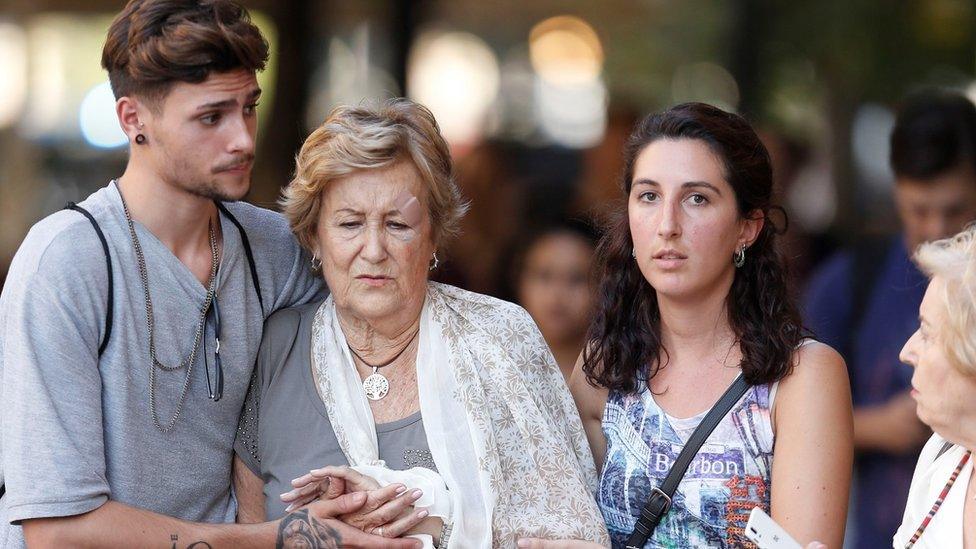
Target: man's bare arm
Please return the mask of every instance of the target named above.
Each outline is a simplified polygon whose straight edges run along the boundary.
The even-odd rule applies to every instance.
[[[66,517],[31,519],[23,522],[24,537],[29,547],[66,547],[149,546],[203,549],[230,546],[243,548],[269,548],[274,546],[277,525],[273,523],[245,525],[203,524],[184,521],[109,500],[99,508],[84,514]]]
[[[419,549],[421,543],[412,539],[390,539],[366,534],[332,518],[356,511],[366,503],[366,493],[352,493],[327,501],[316,501],[304,508],[277,521],[257,524],[208,524],[188,522],[111,501],[88,513],[68,517],[31,519],[23,522],[25,540],[30,548],[69,547],[86,548],[132,546],[186,549],[215,549],[223,547],[246,549],[287,549],[293,547],[323,548],[348,547],[407,549]]]
[[[265,497],[263,491],[263,481],[248,468],[240,457],[235,455],[233,463],[233,483],[238,503],[237,523],[250,524],[264,522],[266,518],[265,505]]]
[[[916,416],[916,404],[907,391],[896,395],[880,405],[859,407],[854,410],[854,437],[855,449],[863,451],[880,451],[893,454],[904,454],[918,451],[932,433]]]

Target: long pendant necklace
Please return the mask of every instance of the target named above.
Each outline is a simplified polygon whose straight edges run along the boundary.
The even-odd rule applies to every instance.
[[[189,357],[175,366],[167,366],[156,359],[154,314],[149,287],[148,271],[142,248],[137,236],[133,221],[124,198],[119,191],[138,265],[145,295],[146,312],[150,347],[150,361],[149,384],[151,417],[155,427],[161,432],[166,433],[172,429],[181,413],[188,390],[192,370],[200,345],[208,311],[213,301],[216,287],[216,274],[219,262],[216,234],[213,222],[209,222],[209,237],[212,259],[207,295],[200,314],[200,320],[194,338],[194,342]],[[156,369],[167,371],[176,371],[186,367],[186,374],[173,417],[164,426],[159,420],[156,404]]]
[[[379,369],[393,364],[408,349],[419,334],[419,328],[408,342],[393,358],[382,364],[373,365],[368,362],[353,349],[351,345],[347,345],[351,353],[365,365],[372,368],[372,373],[363,380],[363,388],[366,395],[369,400],[376,401],[380,400],[388,394],[390,386],[389,381],[386,377],[379,373]]]

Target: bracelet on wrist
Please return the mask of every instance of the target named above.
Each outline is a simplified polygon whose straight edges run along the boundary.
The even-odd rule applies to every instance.
[[[438,541],[437,548],[440,549],[445,549],[448,547],[449,539],[453,529],[453,525],[445,521],[443,524]]]

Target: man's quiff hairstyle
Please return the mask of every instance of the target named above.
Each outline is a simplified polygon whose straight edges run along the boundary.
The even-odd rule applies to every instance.
[[[964,374],[976,377],[976,224],[972,224],[955,236],[921,245],[914,256],[915,261],[929,277],[940,276],[945,283],[943,295],[939,296],[945,312],[945,324],[937,328],[945,353],[951,364]]]
[[[243,7],[229,0],[130,0],[110,25],[102,56],[102,67],[107,70],[115,97],[136,96],[157,107],[176,82],[201,83],[213,72],[225,72],[241,69],[257,72],[264,69],[268,58],[268,44]]]
[[[313,253],[323,193],[330,182],[360,170],[381,169],[394,165],[397,161],[408,161],[415,167],[427,191],[427,209],[432,223],[434,243],[438,245],[457,233],[460,220],[468,208],[455,181],[449,147],[441,135],[433,114],[424,106],[404,98],[389,100],[377,105],[341,106],[333,110],[322,124],[306,140],[297,156],[295,176],[284,190],[280,203],[294,233],[302,246]]]

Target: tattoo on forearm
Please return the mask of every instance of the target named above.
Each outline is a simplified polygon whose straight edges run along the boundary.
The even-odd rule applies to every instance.
[[[200,540],[192,543],[187,546],[186,545],[186,549],[213,549],[211,545],[208,542]],[[171,549],[180,549],[177,543],[178,541],[178,534],[171,534],[171,539],[172,545]]]
[[[341,537],[338,531],[328,525],[309,515],[307,508],[290,514],[280,521],[277,538],[276,549],[338,549],[341,545]]]

